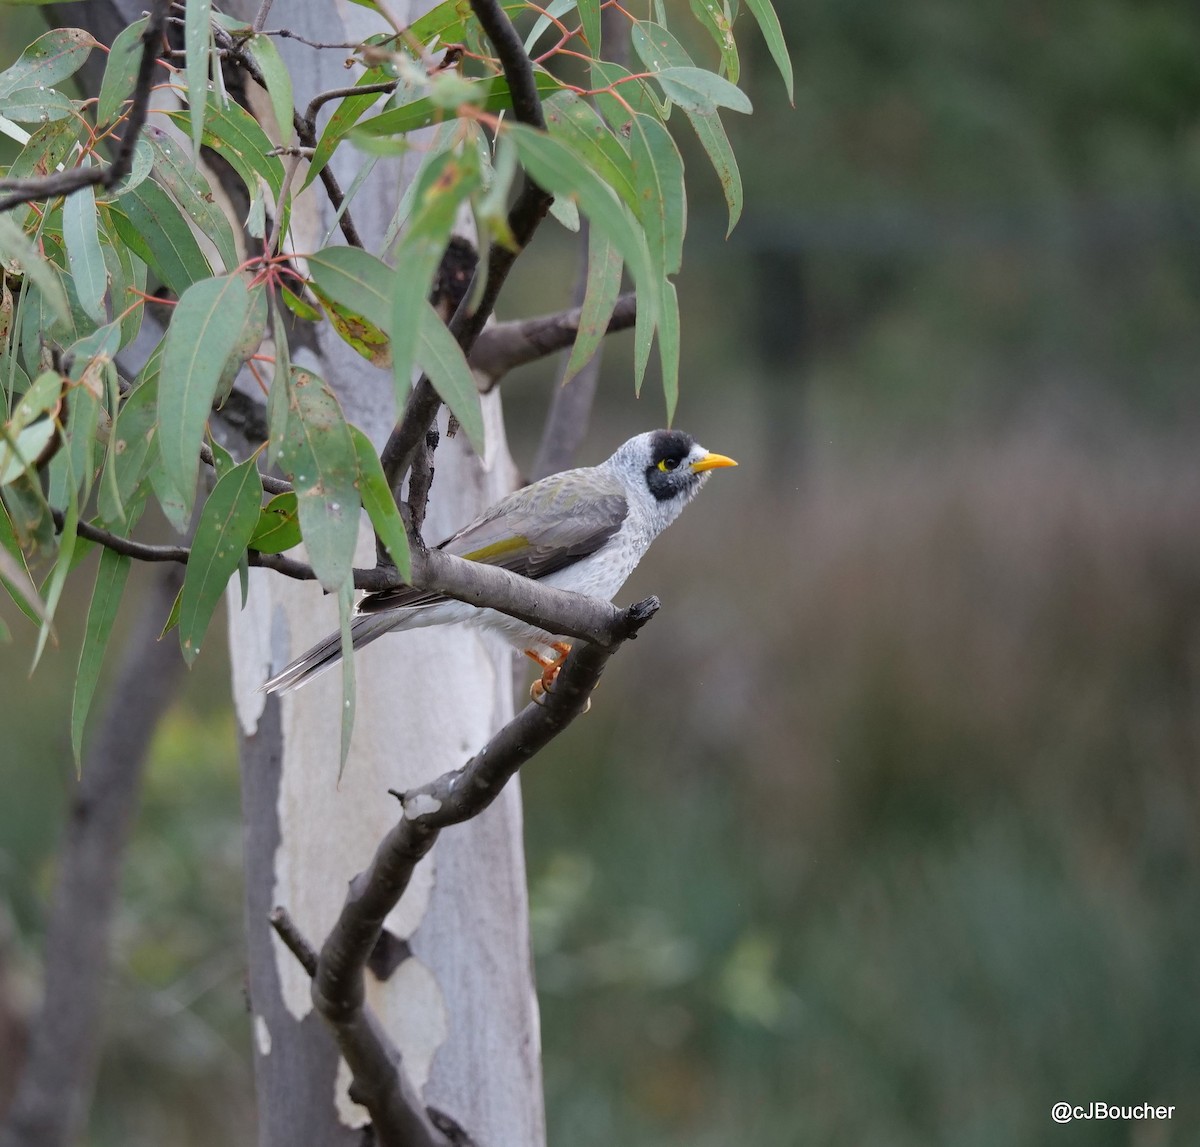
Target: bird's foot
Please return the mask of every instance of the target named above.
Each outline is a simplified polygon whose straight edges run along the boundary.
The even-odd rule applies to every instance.
[[[541,666],[543,671],[541,677],[535,680],[530,687],[530,699],[537,704],[544,704],[544,697],[550,693],[565,660],[571,651],[571,644],[564,642],[553,642],[549,647],[555,651],[556,656],[549,658],[542,656],[534,650],[525,650],[525,655]],[[584,710],[585,713],[590,710],[591,702],[589,697]]]

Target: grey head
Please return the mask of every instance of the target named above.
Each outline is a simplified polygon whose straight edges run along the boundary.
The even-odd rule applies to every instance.
[[[645,515],[655,520],[658,530],[671,523],[707,482],[712,470],[737,465],[731,458],[709,451],[685,431],[661,429],[640,434],[625,442],[605,464],[620,475],[626,487],[631,504],[640,507]]]

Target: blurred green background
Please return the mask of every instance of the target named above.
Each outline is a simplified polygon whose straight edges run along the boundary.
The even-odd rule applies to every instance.
[[[523,773],[551,1140],[555,1146],[1200,1144],[1200,769],[1200,409],[1200,10],[1185,1],[784,0],[779,5],[798,73],[795,111],[752,30],[742,57],[756,115],[727,121],[747,184],[747,216],[729,241],[716,181],[689,138],[690,230],[683,277],[683,397],[677,422],[743,465],[719,477],[637,571],[622,600],[658,592],[666,609],[610,667],[593,710]],[[126,876],[94,1144],[250,1144],[254,1139],[243,981],[237,773],[224,667],[213,644],[159,734]],[[40,926],[71,764],[66,721],[81,618],[72,615],[31,683],[27,634],[0,650],[0,878],[5,912],[0,1004],[9,1018],[34,1000]],[[653,380],[633,399],[625,335],[611,342],[585,462],[663,418]],[[572,237],[547,231],[520,264],[502,317],[556,308],[575,272]],[[554,365],[506,380],[514,453],[531,464]],[[1049,1107],[1056,1101],[1175,1104],[1171,1122],[1052,1124]]]

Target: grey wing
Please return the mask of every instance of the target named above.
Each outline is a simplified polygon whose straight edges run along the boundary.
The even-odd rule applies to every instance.
[[[600,469],[570,470],[539,481],[503,498],[480,517],[437,547],[468,560],[494,565],[535,580],[568,566],[596,551],[618,531],[628,515],[628,504],[619,483]],[[358,612],[365,613],[425,605],[444,600],[443,595],[402,587],[368,595],[359,603]]]

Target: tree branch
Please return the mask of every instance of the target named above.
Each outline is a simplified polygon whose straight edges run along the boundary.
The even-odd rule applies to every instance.
[[[577,337],[582,307],[576,306],[561,312],[493,324],[481,333],[471,352],[470,364],[475,371],[484,375],[489,384],[484,390],[489,390],[512,370],[572,346]],[[620,295],[606,330],[609,334],[632,328],[636,317],[636,296],[630,292]]]
[[[654,616],[660,605],[653,597],[620,611],[611,628],[608,648],[586,643],[571,654],[542,703],[530,703],[463,766],[401,796],[403,815],[381,843],[368,867],[351,881],[347,899],[311,970],[313,1003],[329,1025],[355,1077],[356,1098],[367,1106],[382,1144],[449,1143],[430,1123],[435,1139],[421,1139],[428,1117],[386,1036],[365,1002],[364,970],[383,929],[384,921],[405,892],[417,863],[429,852],[442,830],[481,814],[493,801],[516,771],[586,710],[589,699],[610,656]],[[308,970],[311,952],[280,908],[272,914],[272,924]]]
[[[154,69],[161,44],[170,0],[154,0],[142,38],[143,49],[131,105],[121,139],[121,144],[112,163],[106,167],[78,167],[32,179],[9,181],[0,179],[0,189],[13,193],[0,200],[0,213],[23,203],[68,194],[88,186],[114,187],[129,174],[136,145],[147,118]]]

